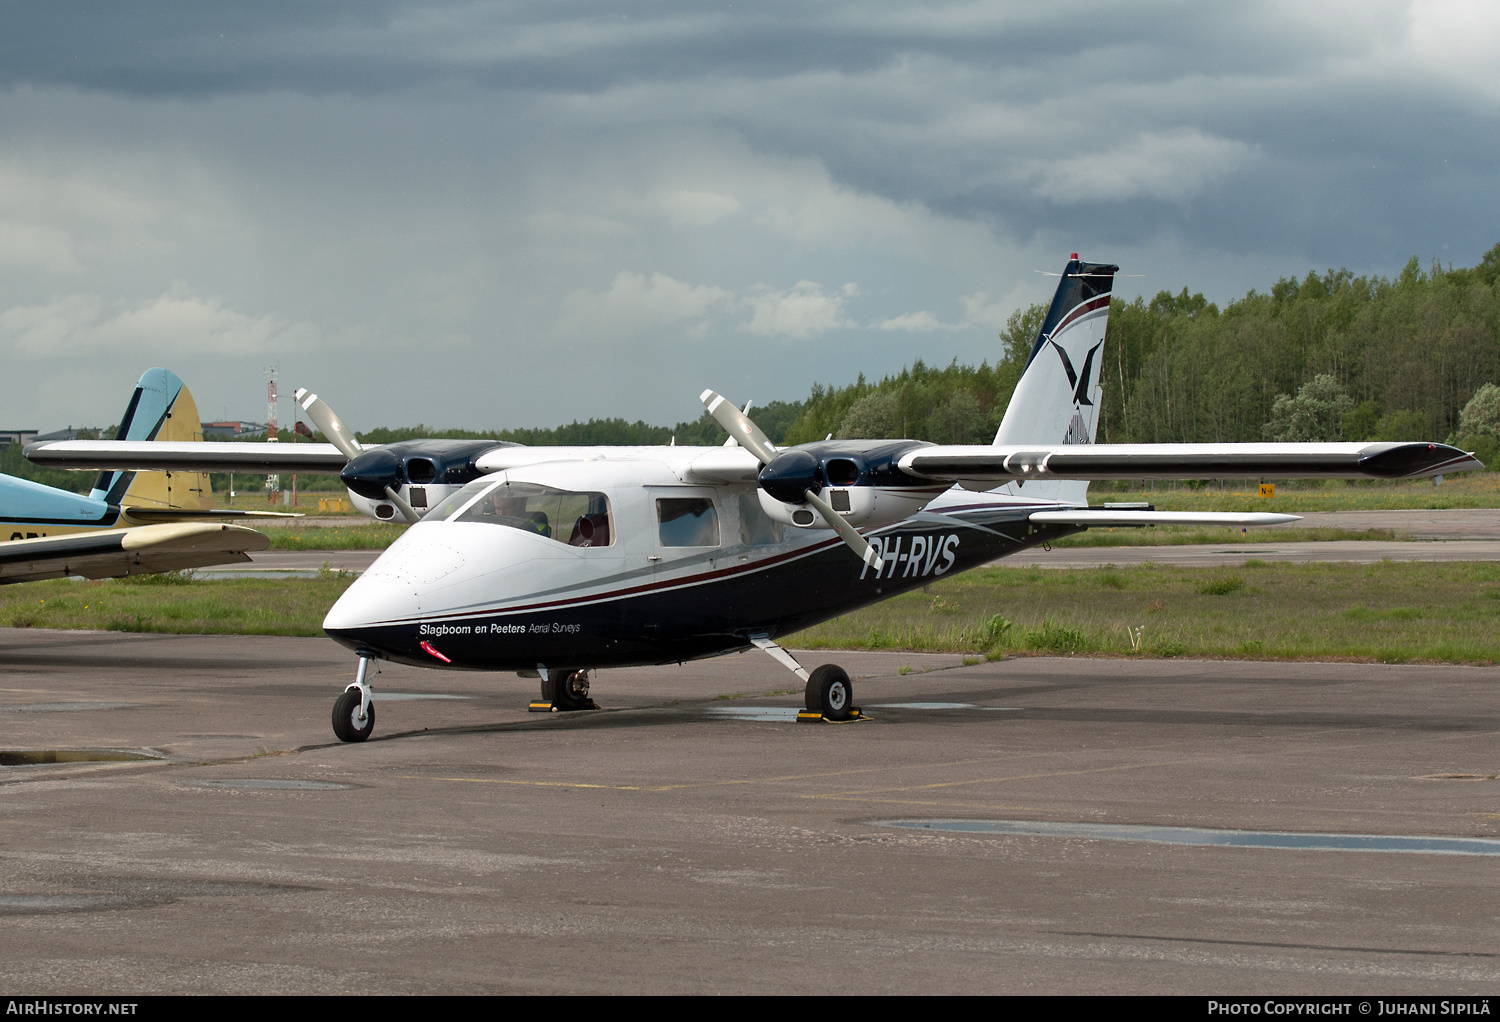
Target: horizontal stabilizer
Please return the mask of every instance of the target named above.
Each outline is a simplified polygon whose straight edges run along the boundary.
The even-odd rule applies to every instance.
[[[174,571],[250,560],[246,552],[267,549],[270,540],[262,534],[240,526],[198,523],[149,525],[135,528],[0,542],[0,585],[80,575],[91,579]]]
[[[1080,525],[1090,527],[1137,527],[1149,525],[1197,525],[1246,527],[1280,525],[1300,520],[1300,516],[1275,513],[1191,512],[1175,512],[1079,509],[1071,510],[1039,511],[1028,516],[1028,520],[1040,524]]]
[[[900,469],[916,477],[979,483],[979,488],[1017,480],[1044,479],[1104,480],[1119,479],[1268,478],[1412,478],[1485,468],[1472,454],[1442,444],[1417,442],[1409,443],[1259,443],[929,446],[910,452],[900,460]]]
[[[225,472],[266,473],[298,472],[338,474],[348,462],[347,457],[332,444],[323,443],[112,441],[71,440],[34,443],[25,447],[24,456],[33,463],[44,467],[81,470]]]
[[[132,523],[153,524],[159,523],[200,522],[242,518],[279,519],[305,517],[302,513],[280,512],[257,510],[221,509],[189,509],[128,506],[122,509],[122,515]]]

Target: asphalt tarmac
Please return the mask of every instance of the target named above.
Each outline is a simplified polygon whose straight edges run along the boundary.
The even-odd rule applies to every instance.
[[[0,630],[0,751],[111,750],[161,759],[0,766],[0,988],[19,993],[245,992],[908,993],[971,992],[1490,993],[1500,984],[1500,710],[1496,668],[1034,658],[962,666],[957,656],[813,653],[850,668],[867,722],[794,724],[797,680],[759,652],[683,666],[598,672],[593,686],[603,711],[528,715],[534,680],[389,667],[376,680],[376,738],[359,746],[333,741],[328,713],[354,662],[328,640]]]

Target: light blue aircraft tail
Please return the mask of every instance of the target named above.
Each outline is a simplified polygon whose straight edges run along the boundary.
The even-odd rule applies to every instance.
[[[119,425],[115,440],[154,441],[168,423],[175,405],[186,385],[175,374],[163,368],[152,368],[143,373]],[[135,477],[134,472],[106,471],[100,473],[90,494],[92,499],[119,506]],[[195,421],[191,426],[196,430],[200,425]]]
[[[0,475],[0,535],[0,539],[15,540],[43,536],[48,528],[108,527],[114,523],[118,512],[102,501],[8,475]]]

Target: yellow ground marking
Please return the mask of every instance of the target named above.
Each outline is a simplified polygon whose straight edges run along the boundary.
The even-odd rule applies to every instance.
[[[834,795],[805,795],[797,797],[801,798],[877,804],[934,807],[944,807],[973,810],[1036,813],[1040,812],[1063,816],[1070,815],[1060,810],[1049,808],[1040,808],[1035,805],[1006,805],[937,800],[873,798]]]
[[[896,787],[799,796],[806,798],[827,798],[850,797],[909,791],[915,791],[971,785],[1053,777],[1076,776],[1140,769],[1171,765],[1191,761],[1180,759],[1173,760],[1066,771],[1047,772],[953,781],[936,782]]]
[[[998,759],[1030,758],[1063,754],[1054,751],[1022,754],[1008,754],[973,758],[956,761],[908,765],[885,766],[816,773],[758,778],[733,779],[722,781],[659,785],[615,785],[491,778],[437,777],[426,775],[392,775],[401,779],[434,780],[468,783],[488,783],[524,786],[593,788],[608,790],[635,791],[660,791],[798,780],[819,779],[885,772],[898,769],[925,770],[991,763]]]
[[[466,783],[497,784],[521,786],[577,788],[627,791],[648,791],[667,790],[662,788],[627,785],[609,785],[585,783],[554,782],[488,778],[446,777],[426,777],[422,775],[392,775],[399,779],[432,780]]]
[[[661,785],[614,785],[583,782],[546,781],[503,778],[480,778],[449,776],[407,775],[392,775],[400,779],[433,780],[462,783],[499,784],[515,786],[550,787],[659,792],[704,788],[809,780],[818,780],[850,775],[884,772],[903,767],[891,766],[840,771]],[[798,796],[804,798],[838,798],[966,785],[1063,776],[1071,776],[1156,767],[1185,761],[1174,760],[1158,762],[1068,771],[1056,771],[959,781],[943,782],[856,791]],[[989,762],[988,758],[910,767],[904,769],[928,769],[945,766],[960,766]]]
[[[479,783],[545,787],[586,788],[626,791],[647,791],[658,792],[710,787],[766,783],[835,777],[893,769],[888,767],[874,768],[823,773],[735,779],[721,781],[658,785],[614,785],[580,782],[540,781],[496,778],[430,777],[422,775],[393,775],[402,779],[435,780],[468,783]]]

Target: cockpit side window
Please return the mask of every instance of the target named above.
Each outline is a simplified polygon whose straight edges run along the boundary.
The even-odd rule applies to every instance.
[[[466,487],[433,512],[435,516],[454,504],[455,510],[448,511],[448,521],[469,522],[499,525],[538,535],[576,547],[602,547],[612,545],[614,539],[608,499],[602,492],[570,491],[526,482],[492,482],[476,496]]]
[[[761,505],[758,493],[741,494],[738,499],[740,542],[748,546],[767,546],[780,544],[783,540],[783,526],[765,513]]]
[[[720,540],[717,510],[709,498],[692,497],[688,498],[657,498],[660,544],[665,547],[718,547]]]
[[[481,494],[499,485],[501,481],[492,476],[473,481],[447,497],[444,501],[427,513],[424,521],[445,521],[472,502]]]

